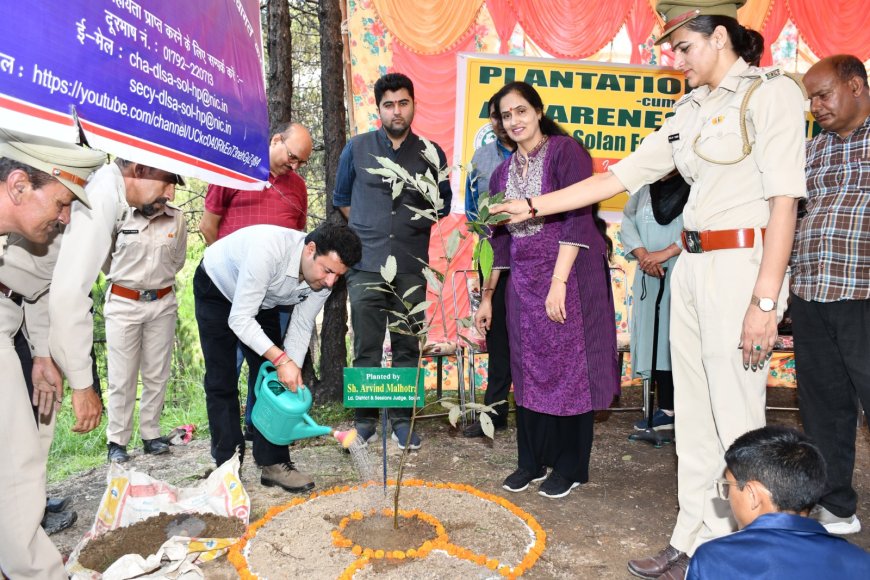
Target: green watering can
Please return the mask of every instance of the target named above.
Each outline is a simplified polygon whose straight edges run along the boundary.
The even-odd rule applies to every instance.
[[[286,389],[283,384],[279,382],[276,369],[271,362],[265,361],[261,367],[255,387],[256,400],[252,413],[252,422],[259,432],[269,441],[277,445],[287,445],[296,440],[327,435],[332,435],[343,447],[348,447],[356,437],[355,430],[344,432],[318,425],[307,413],[313,402],[310,390],[301,386],[295,393]]]

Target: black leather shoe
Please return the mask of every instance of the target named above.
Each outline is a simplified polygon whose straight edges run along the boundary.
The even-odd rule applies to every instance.
[[[152,455],[160,455],[170,452],[169,445],[159,438],[148,440],[143,439],[144,449],[144,453]]]
[[[41,524],[47,535],[52,535],[62,531],[72,526],[77,520],[77,514],[74,510],[69,510],[56,513],[47,511],[44,516]]]
[[[463,437],[470,438],[474,438],[485,437],[481,424],[478,420],[476,422],[470,425],[463,430]],[[506,425],[494,425],[495,431],[504,430],[506,427]]]
[[[46,505],[46,512],[57,513],[65,511],[69,506],[71,502],[71,497],[61,497],[59,498],[47,498]]]
[[[125,463],[131,459],[126,450],[126,447],[109,441],[108,446],[108,462]]]

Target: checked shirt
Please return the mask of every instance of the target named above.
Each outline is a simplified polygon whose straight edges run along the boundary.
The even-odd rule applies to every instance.
[[[806,301],[827,302],[870,299],[870,116],[845,139],[834,133],[824,131],[807,143],[806,170],[807,188],[806,213],[799,220],[792,261],[792,292]]]

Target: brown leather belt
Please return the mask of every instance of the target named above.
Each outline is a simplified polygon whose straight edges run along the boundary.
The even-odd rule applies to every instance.
[[[143,290],[141,291],[125,287],[115,283],[113,283],[111,287],[111,292],[117,295],[131,300],[148,302],[157,300],[162,298],[168,294],[173,290],[172,286],[161,289],[153,290]]]
[[[685,230],[682,233],[683,248],[689,253],[700,253],[725,249],[750,248],[754,246],[755,238],[755,230],[751,228],[742,228],[742,229],[697,231]],[[765,233],[765,228],[761,229],[763,240]]]
[[[18,305],[21,305],[22,299],[22,295],[15,292],[8,287],[1,283],[0,284],[0,295],[2,295],[9,299]]]

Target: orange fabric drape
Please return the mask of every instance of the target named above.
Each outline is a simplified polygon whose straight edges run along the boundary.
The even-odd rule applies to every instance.
[[[393,60],[390,70],[408,75],[414,83],[415,95],[415,115],[413,126],[416,133],[440,145],[447,157],[448,165],[454,162],[452,158],[455,120],[456,92],[457,53],[471,50],[473,38],[469,37],[462,43],[445,53],[436,55],[424,55],[415,53],[400,44],[393,44]]]
[[[764,39],[765,49],[760,62],[760,66],[770,66],[773,64],[772,51],[772,44],[776,42],[785,25],[788,20],[787,0],[773,0],[771,9],[763,28],[760,31]]]
[[[625,22],[635,0],[614,0],[590,2],[578,2],[574,0],[510,0],[521,26],[533,42],[552,55],[567,58],[583,58],[599,51],[612,40]]]
[[[462,41],[471,31],[484,0],[416,0],[412,2],[405,0],[372,0],[379,17],[389,31],[410,50],[419,54],[439,54],[449,50]]]
[[[746,27],[756,31],[761,32],[768,18],[774,3],[780,0],[749,0],[745,5],[738,10],[738,21]]]
[[[816,56],[820,58],[842,53],[854,54],[862,62],[870,59],[870,7],[867,0],[827,0],[823,2],[816,0],[788,0],[788,7],[791,19],[797,27],[801,36]]]
[[[626,28],[631,44],[631,51],[630,64],[639,64],[641,62],[639,45],[645,42],[650,35],[653,27],[657,19],[654,11],[648,0],[635,0],[626,23]]]
[[[518,21],[516,16],[510,4],[509,0],[486,0],[486,6],[491,16],[494,23],[495,29],[500,41],[499,54],[507,54],[509,49],[509,41]]]

